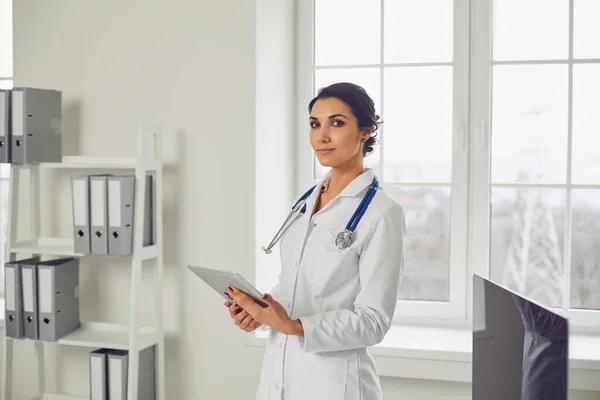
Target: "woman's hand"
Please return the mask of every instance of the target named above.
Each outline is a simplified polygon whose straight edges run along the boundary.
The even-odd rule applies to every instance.
[[[234,287],[230,287],[226,294],[237,304],[243,308],[256,322],[270,326],[273,329],[281,333],[291,335],[303,336],[302,324],[297,320],[292,320],[283,306],[272,298],[269,294],[264,294],[261,299],[269,305],[265,308],[259,304],[253,299],[245,293]]]
[[[225,305],[229,310],[230,315],[236,325],[242,330],[249,332],[253,331],[262,325],[262,324],[256,321],[244,310],[238,305],[226,300]]]

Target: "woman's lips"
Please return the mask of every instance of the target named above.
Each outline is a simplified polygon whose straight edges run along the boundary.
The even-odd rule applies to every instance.
[[[334,151],[335,149],[328,148],[326,149],[320,149],[316,151],[321,155],[326,155]]]

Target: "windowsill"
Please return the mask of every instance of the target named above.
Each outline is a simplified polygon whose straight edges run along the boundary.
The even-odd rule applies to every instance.
[[[472,330],[408,326],[401,326],[397,325],[392,328],[382,343],[371,348],[370,352],[376,363],[380,375],[387,377],[409,378],[471,383]],[[569,384],[571,389],[600,391],[600,383],[598,376],[600,369],[600,335],[589,335],[571,334],[569,353],[570,357]],[[260,332],[250,340],[250,346],[265,346],[268,332]]]

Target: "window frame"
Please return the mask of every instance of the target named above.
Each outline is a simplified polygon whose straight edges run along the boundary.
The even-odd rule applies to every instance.
[[[490,125],[492,109],[492,83],[493,65],[513,63],[507,62],[494,62],[492,58],[492,14],[493,0],[472,1],[473,47],[473,70],[471,99],[486,99],[486,101],[472,101],[470,126],[477,127],[470,149],[470,163],[478,168],[472,168],[470,179],[472,210],[469,217],[471,251],[470,256],[470,273],[476,273],[489,278],[490,193],[489,189],[491,185],[490,176],[491,149],[490,147],[491,129]],[[600,310],[570,308],[571,250],[571,223],[570,196],[567,195],[566,207],[564,253],[563,303],[561,307],[547,307],[553,311],[568,318],[572,332],[600,332]],[[563,185],[551,185],[558,188],[567,188],[567,194],[573,187],[570,175],[572,126],[573,64],[574,0],[569,0],[569,58],[560,62],[569,66],[568,109],[568,133],[569,137],[568,154],[568,181]],[[468,308],[472,308],[472,282],[469,282],[469,299]],[[529,64],[546,63],[546,60],[524,63]],[[527,188],[545,185],[522,185]]]
[[[399,300],[394,323],[425,322],[434,318],[437,324],[465,327],[468,322],[468,313],[466,308],[467,242],[467,228],[465,224],[459,224],[454,221],[465,220],[468,212],[468,124],[469,56],[470,50],[468,45],[469,29],[469,0],[454,0],[454,32],[455,42],[463,42],[465,46],[453,46],[453,105],[453,169],[451,187],[451,209],[456,211],[451,214],[451,233],[449,282],[449,302],[433,301]],[[313,162],[314,154],[306,138],[307,126],[307,105],[314,96],[314,71],[319,68],[314,64],[315,30],[315,0],[297,2],[296,57],[296,150],[295,192],[300,193],[308,187],[315,184]],[[385,0],[380,0],[381,12],[381,58],[379,63],[367,66],[381,68],[381,78],[380,87],[384,87],[385,74],[384,68],[410,66],[413,64],[384,63],[384,14]],[[428,187],[428,183],[393,183],[401,187],[421,186]],[[380,146],[384,146],[385,136],[383,124],[380,128]],[[381,161],[377,173],[381,176]],[[382,90],[381,104],[385,107]],[[379,159],[383,162],[383,151]]]
[[[492,73],[492,0],[473,1],[467,0],[454,0],[454,102],[452,204],[450,283],[450,302],[413,301],[399,300],[394,323],[402,323],[470,329],[472,322],[472,276],[474,272],[489,278],[490,170],[491,115],[492,103],[491,91]],[[296,1],[296,112],[295,192],[299,193],[314,184],[312,160],[314,156],[306,137],[306,106],[313,96],[314,79],[315,1]],[[561,308],[550,308],[555,312],[568,317],[574,332],[600,332],[600,310],[565,309],[566,300]],[[571,135],[571,122],[573,46],[573,0],[569,0],[569,40],[570,44],[569,69],[569,135]],[[381,29],[383,38],[384,0],[380,0],[382,13]],[[564,281],[566,292],[570,294],[570,275]],[[457,225],[463,225],[465,229],[464,235],[455,230]],[[570,258],[565,264],[565,273],[570,273]],[[465,85],[455,85],[462,80],[467,80]],[[381,68],[384,55],[382,41]],[[461,60],[466,60],[466,65],[461,66]],[[460,101],[465,98],[466,108]],[[381,146],[385,141],[382,133]],[[464,41],[465,46],[456,46]],[[461,220],[467,224],[457,224]],[[457,182],[464,182],[461,187]]]

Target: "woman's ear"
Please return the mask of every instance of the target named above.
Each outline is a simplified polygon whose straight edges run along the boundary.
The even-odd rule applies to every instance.
[[[361,142],[365,143],[371,136],[372,135],[372,131],[369,129],[365,129],[361,131]]]

